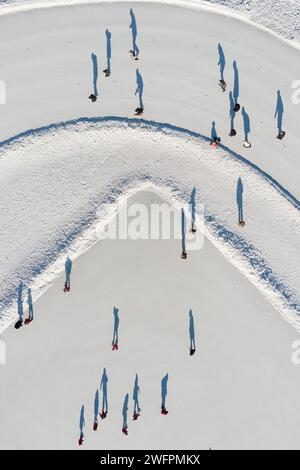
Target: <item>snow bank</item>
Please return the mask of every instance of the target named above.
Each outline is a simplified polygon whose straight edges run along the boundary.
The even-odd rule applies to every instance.
[[[138,184],[150,180],[156,185],[170,188],[179,201],[185,201],[193,186],[197,187],[207,209],[207,221],[213,234],[218,236],[223,250],[262,289],[266,287],[280,309],[287,307],[295,312],[299,307],[299,254],[297,236],[299,229],[298,205],[300,169],[298,152],[299,144],[298,120],[299,107],[291,101],[291,87],[298,70],[298,50],[264,31],[230,17],[226,19],[212,10],[193,3],[193,10],[155,3],[135,2],[135,11],[138,18],[141,59],[139,65],[144,81],[145,119],[154,122],[139,133],[127,116],[132,116],[137,103],[134,93],[136,86],[136,62],[130,59],[129,3],[102,3],[28,10],[16,14],[0,15],[0,50],[2,58],[2,77],[7,85],[7,104],[2,107],[0,177],[4,196],[1,202],[1,254],[4,261],[1,282],[2,309],[10,305],[19,277],[28,283],[36,276],[44,273],[41,284],[48,285],[46,268],[81,234],[95,223],[95,215],[99,205],[103,210],[103,218],[107,216],[109,205]],[[240,73],[240,100],[250,115],[252,149],[243,149],[243,124],[240,114],[236,119],[237,138],[229,138],[229,94],[220,92],[217,47],[219,40],[223,45],[227,62],[225,74],[229,92],[233,85],[232,60],[237,60]],[[242,233],[236,229],[236,185],[238,176],[245,178],[245,214],[248,224]],[[288,136],[281,142],[275,138],[277,131],[274,117],[277,89],[281,89],[285,107],[284,124]],[[92,50],[98,54],[100,99],[93,106],[87,98],[92,89],[91,55]],[[106,80],[100,72],[105,66],[106,45],[104,32],[108,25],[112,31],[112,76]],[[225,148],[212,153],[204,137],[210,135],[212,120],[217,122],[217,129]],[[109,124],[99,116],[122,116]],[[167,122],[170,135],[161,129],[157,122]],[[176,127],[186,129],[184,139]],[[116,169],[110,164],[114,159],[120,166]],[[162,155],[154,166],[154,155]],[[45,126],[42,131],[27,131]],[[80,116],[87,116],[86,120],[75,120]],[[75,119],[72,124],[50,124],[68,122]],[[119,139],[111,143],[116,132]],[[147,152],[143,145],[143,138],[147,143]],[[184,141],[186,152],[180,151]],[[211,31],[218,31],[218,39]]]
[[[300,40],[300,4],[299,0],[216,0],[207,0],[210,4],[222,5],[234,10],[246,14],[252,21],[263,25],[279,34],[285,38],[290,39],[294,39],[299,42]]]

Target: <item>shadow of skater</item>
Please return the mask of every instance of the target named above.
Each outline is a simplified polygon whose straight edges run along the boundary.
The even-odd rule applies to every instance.
[[[196,214],[196,188],[194,187],[192,191],[190,199],[191,215],[191,230],[194,234],[196,231],[196,226],[195,222]]]
[[[98,423],[99,405],[99,393],[98,388],[95,394],[94,405],[94,417],[93,430],[96,431],[98,427]]]
[[[220,137],[218,136],[216,128],[216,124],[214,120],[212,123],[211,134],[211,139],[210,146],[214,148],[216,148],[221,141]]]
[[[136,72],[136,79],[137,87],[135,93],[135,95],[139,94],[139,107],[135,109],[135,114],[138,115],[142,114],[144,110],[143,97],[143,80],[141,75],[139,71],[139,69],[137,69]]]
[[[243,146],[246,148],[250,148],[251,146],[251,144],[248,139],[250,131],[251,131],[250,120],[249,116],[245,110],[244,106],[242,109],[243,122],[244,128],[244,141]]]
[[[280,90],[278,90],[277,93],[277,101],[275,115],[275,119],[277,116],[277,123],[278,133],[277,138],[281,140],[282,140],[286,133],[286,132],[282,130],[284,108]]]
[[[28,313],[28,317],[25,321],[25,324],[29,324],[32,320],[33,322],[33,303],[31,290],[29,287],[27,291],[27,295]]]
[[[161,406],[161,414],[163,415],[167,415],[168,413],[167,409],[166,408],[167,389],[168,379],[168,372],[163,378],[161,382],[161,399],[162,397]]]
[[[225,59],[225,55],[222,47],[220,43],[218,45],[219,60],[218,65],[220,69],[220,77],[219,84],[223,92],[227,91],[226,90],[226,83],[224,79],[224,73],[226,61]]]
[[[134,409],[133,416],[133,420],[137,420],[137,419],[140,415],[141,409],[139,405],[139,396],[140,390],[138,382],[138,376],[136,373],[135,379],[133,393]]]
[[[234,76],[234,83],[233,96],[235,105],[234,108],[235,112],[237,112],[240,110],[240,106],[238,102],[239,94],[239,73],[236,61],[233,62]]]
[[[100,415],[102,419],[106,418],[108,411],[108,400],[107,389],[108,377],[106,373],[106,368],[103,369],[103,370],[100,387],[100,390],[102,390],[102,410]]]
[[[243,185],[241,177],[238,178],[237,189],[237,194],[236,192],[238,211],[238,221],[239,225],[243,227],[245,224],[244,218],[243,215]]]
[[[123,434],[128,435],[128,408],[129,394],[127,393],[124,400],[122,412],[123,420],[123,425],[122,430]]]
[[[23,307],[23,290],[24,286],[22,281],[20,281],[20,282],[17,289],[17,308],[19,319],[16,323],[15,326],[16,329],[19,329],[23,324],[23,318],[24,314]]]
[[[237,132],[236,132],[234,123],[236,114],[235,109],[235,103],[232,92],[231,90],[229,93],[229,104],[230,108],[229,112],[230,120],[230,131],[229,136],[234,137],[232,136],[236,136]]]
[[[195,343],[195,337],[194,320],[192,310],[190,310],[189,313],[189,327],[190,345],[190,355],[192,355],[194,354],[196,350]]]
[[[186,222],[184,209],[182,207],[181,212],[181,227],[182,245],[182,249],[181,258],[183,259],[187,259],[186,242]]]
[[[136,43],[137,35],[137,26],[136,19],[134,13],[132,9],[130,9],[130,13],[131,21],[129,28],[131,29],[132,33],[132,48],[129,52],[134,59],[138,61],[139,49]]]
[[[85,418],[85,414],[84,405],[82,405],[80,415],[79,427],[80,429],[80,435],[78,443],[80,445],[82,445],[84,440],[84,436]]]
[[[65,292],[69,292],[70,290],[70,285],[72,266],[72,262],[70,258],[68,256],[65,263],[65,282],[63,291]]]
[[[114,318],[114,326],[113,335],[112,346],[112,350],[118,350],[118,338],[119,320],[119,309],[115,307],[114,308],[113,312]]]
[[[91,99],[92,102],[95,102],[97,100],[98,96],[98,90],[97,86],[98,78],[98,63],[96,54],[92,53],[91,56],[93,68],[93,92],[94,93],[90,94],[89,99]]]
[[[109,77],[111,73],[111,62],[110,64],[111,58],[111,33],[107,28],[105,32],[106,36],[106,50],[107,64],[107,68],[104,70],[102,71],[105,73],[105,77]]]

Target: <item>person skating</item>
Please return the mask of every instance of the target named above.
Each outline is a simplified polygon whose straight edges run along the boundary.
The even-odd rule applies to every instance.
[[[118,308],[114,307],[113,313],[114,317],[114,326],[113,333],[112,346],[112,350],[118,350],[118,342],[119,336],[118,338],[119,324],[119,312]]]
[[[182,207],[181,212],[181,230],[182,242],[182,246],[181,259],[187,259],[186,242],[186,221],[184,209]]]
[[[251,147],[251,143],[249,141],[249,135],[251,128],[250,124],[250,120],[249,116],[245,110],[244,106],[242,109],[242,113],[244,126],[244,141],[243,145],[245,148],[249,148]]]
[[[233,62],[234,76],[234,83],[233,96],[235,104],[234,108],[235,112],[238,112],[240,109],[240,104],[238,103],[239,93],[239,73],[236,61]]]
[[[238,179],[236,197],[237,197],[238,215],[238,224],[242,227],[246,226],[245,225],[243,210],[243,192],[244,190],[242,180],[240,176]]]
[[[219,60],[218,65],[220,68],[220,76],[219,85],[224,93],[226,90],[226,83],[224,79],[224,74],[225,66],[226,60],[225,62],[225,57],[223,49],[220,43],[218,44]]]
[[[72,262],[70,258],[68,256],[65,263],[65,276],[64,292],[68,292],[70,291],[70,287],[72,266]]]
[[[25,323],[26,325],[33,321],[33,303],[31,290],[29,287],[27,291],[27,295],[28,313],[28,317],[25,321]]]
[[[194,233],[197,231],[196,224],[196,188],[194,187],[192,191],[190,199],[191,215],[191,232]]]
[[[133,393],[134,408],[133,415],[133,420],[137,420],[140,415],[141,409],[139,405],[139,398],[140,390],[138,382],[138,376],[136,373],[135,379]]]
[[[98,89],[97,85],[98,79],[98,62],[96,54],[92,53],[91,56],[93,68],[93,88],[94,90],[92,94],[90,94],[89,98],[93,103],[97,101],[98,97]]]
[[[284,108],[282,99],[281,94],[279,89],[277,92],[277,101],[276,105],[275,118],[277,118],[277,123],[278,133],[277,138],[280,140],[282,140],[286,134],[286,132],[282,130],[283,120]]]
[[[139,69],[137,69],[136,72],[136,77],[137,87],[135,93],[135,95],[139,94],[139,108],[138,106],[135,110],[135,114],[138,115],[139,115],[143,114],[144,110],[143,97],[143,80],[141,75],[139,71]]]
[[[19,329],[23,324],[23,318],[24,314],[23,307],[23,290],[24,286],[21,280],[20,282],[17,289],[17,303],[18,315],[19,319],[16,323],[14,328]]]
[[[214,120],[212,123],[211,134],[211,140],[210,145],[212,148],[216,148],[221,141],[220,137],[218,136],[216,128],[216,124]]]
[[[133,59],[138,60],[139,50],[139,49],[136,43],[137,35],[137,26],[136,19],[134,13],[132,9],[130,9],[130,13],[131,21],[129,28],[132,32],[132,48],[129,52],[131,55]]]
[[[85,421],[84,410],[84,406],[83,404],[81,409],[80,416],[79,426],[80,430],[80,435],[78,443],[80,447],[83,443],[84,439],[84,433]]]
[[[229,93],[229,104],[230,108],[229,112],[230,120],[230,131],[229,136],[232,137],[236,136],[237,133],[234,127],[234,122],[236,113],[235,110],[235,103],[232,92],[231,90]]]
[[[192,310],[190,310],[189,313],[189,327],[190,345],[190,355],[193,356],[196,350],[195,341],[195,335],[194,320],[192,312]]]
[[[105,75],[105,77],[109,77],[111,74],[111,33],[107,28],[105,32],[106,36],[106,42],[107,46],[106,48],[107,64],[107,68],[104,70],[103,71]]]
[[[124,400],[122,412],[123,420],[123,425],[122,430],[123,434],[128,435],[128,408],[129,394],[127,393]]]
[[[102,390],[102,410],[100,415],[101,419],[105,419],[107,417],[108,409],[108,402],[107,389],[108,377],[106,373],[106,368],[103,369],[103,370],[100,387],[100,390]]]
[[[96,431],[98,427],[98,423],[99,407],[99,393],[98,388],[95,394],[94,405],[94,417],[93,430]]]
[[[167,415],[168,413],[167,409],[166,408],[167,389],[168,379],[168,372],[163,378],[161,382],[161,399],[162,397],[161,406],[161,414],[163,415]]]

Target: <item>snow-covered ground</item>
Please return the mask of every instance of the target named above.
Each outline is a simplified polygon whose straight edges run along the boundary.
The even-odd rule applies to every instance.
[[[20,279],[33,289],[35,302],[36,321],[25,330],[8,329],[2,337],[7,343],[8,365],[1,367],[0,414],[0,447],[71,447],[76,444],[80,406],[85,403],[89,427],[94,395],[102,366],[109,368],[112,416],[98,433],[89,432],[85,446],[121,447],[297,447],[299,370],[290,363],[291,344],[297,332],[280,317],[279,312],[299,331],[299,179],[299,106],[292,99],[294,81],[300,78],[299,49],[262,28],[196,2],[179,2],[175,5],[143,2],[64,2],[70,5],[41,8],[2,8],[0,16],[1,77],[7,88],[7,104],[1,107],[0,179],[2,191],[0,206],[1,300],[1,330],[10,324],[16,313],[16,288]],[[99,241],[99,230],[124,198],[148,184],[178,207],[187,206],[193,186],[197,191],[197,208],[205,204],[205,249],[190,254],[186,263],[179,258],[180,242]],[[132,432],[126,442],[120,432],[120,413],[123,395],[130,389],[135,371],[140,373],[143,394],[143,420],[135,424],[143,433]],[[233,87],[233,60],[240,71],[240,102],[250,116],[252,149],[245,149],[241,111],[236,116],[237,137],[231,138],[228,93]],[[165,372],[170,371],[170,414],[166,419],[166,433],[157,434],[162,418],[159,413],[159,381]],[[127,313],[122,321],[122,346],[118,354],[110,351],[113,305]],[[190,307],[196,311],[199,354],[192,358],[187,355],[187,314]],[[129,7],[133,6],[138,22],[139,63],[131,60],[127,50],[131,47]],[[72,293],[63,295],[61,273],[66,254],[75,257]],[[144,80],[144,120],[133,119],[138,100],[135,96],[137,64]],[[285,109],[283,125],[288,135],[279,142],[274,115],[278,89],[281,93]],[[225,51],[227,92],[223,94],[218,86],[218,42]],[[97,54],[99,67],[99,100],[93,105],[87,97],[93,91],[92,52]],[[106,79],[102,71],[106,66],[105,28],[112,31],[112,76]],[[240,176],[244,185],[243,202],[246,227],[237,226],[237,183]],[[213,120],[223,144],[214,151],[208,143]],[[181,421],[186,401],[193,404],[184,426]],[[21,411],[23,425],[17,430],[15,424],[24,396],[27,400]],[[156,197],[137,192],[133,197],[148,201]],[[180,433],[175,437],[171,430],[180,422]],[[49,425],[46,429],[41,420],[42,414]],[[13,397],[4,404],[3,396]],[[34,357],[35,370],[29,360]]]

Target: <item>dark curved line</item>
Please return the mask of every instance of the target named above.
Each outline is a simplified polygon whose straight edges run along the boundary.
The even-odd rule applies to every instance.
[[[115,122],[124,122],[128,124],[141,124],[146,127],[149,126],[156,128],[162,131],[169,130],[182,133],[195,138],[210,142],[210,138],[194,131],[167,123],[160,123],[156,121],[142,119],[140,118],[132,118],[116,116],[100,116],[96,117],[81,117],[71,120],[54,123],[38,128],[28,130],[11,137],[1,142],[0,143],[0,148],[4,148],[16,142],[20,139],[37,135],[48,131],[61,129],[81,123]],[[286,189],[276,180],[258,166],[221,143],[219,147],[226,151],[237,160],[246,165],[257,173],[270,183],[272,187],[273,187],[298,210],[300,209],[300,202]]]

